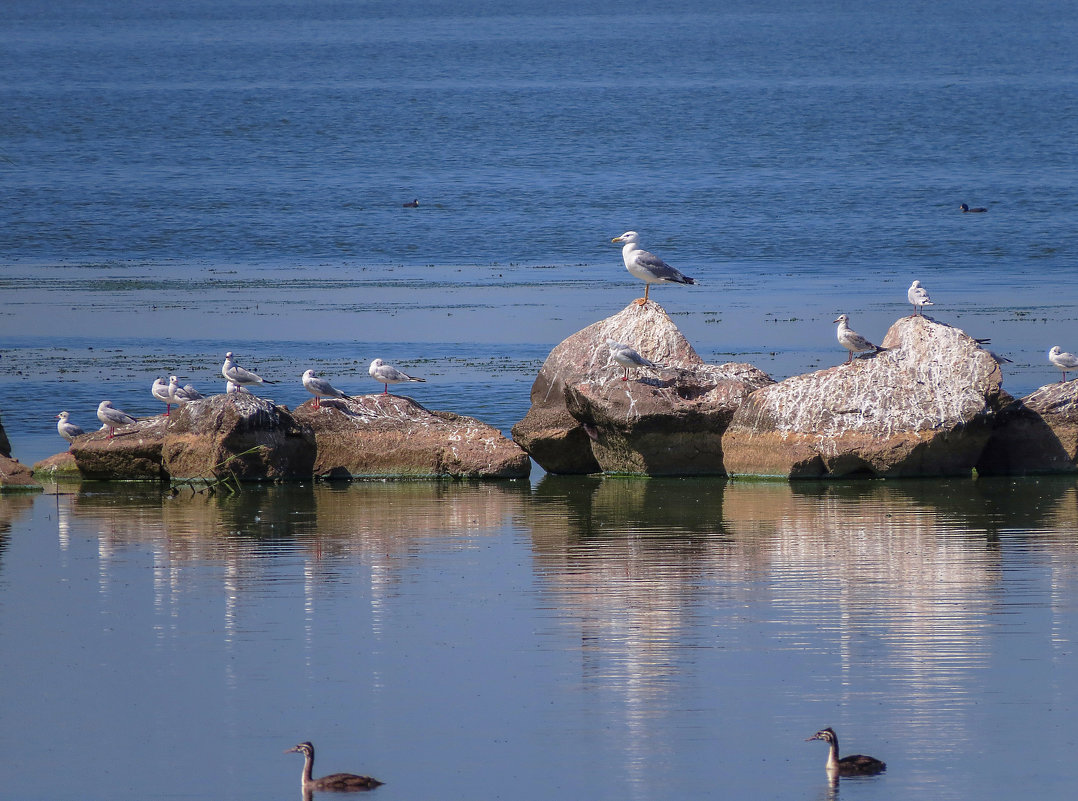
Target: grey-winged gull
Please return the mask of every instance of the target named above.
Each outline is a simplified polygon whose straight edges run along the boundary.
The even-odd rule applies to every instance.
[[[181,387],[177,376],[170,376],[168,388],[170,397],[175,404],[180,405],[184,405],[191,402],[204,399],[204,396],[193,386],[189,384]]]
[[[329,381],[318,377],[312,369],[308,369],[302,375],[301,380],[303,385],[314,397],[314,408],[320,408],[320,398],[325,397],[343,399],[349,399],[349,396],[332,386]]]
[[[842,314],[833,321],[838,324],[837,333],[838,342],[850,352],[846,364],[851,363],[854,352],[866,352],[871,351],[876,353],[886,350],[872,343],[861,335],[848,327],[849,318],[847,314]]]
[[[225,361],[222,367],[222,374],[226,380],[238,385],[243,386],[265,384],[271,384],[277,382],[262,378],[253,372],[246,369],[237,364],[233,358],[233,354],[231,351],[226,353]]]
[[[161,378],[154,379],[151,389],[151,394],[158,400],[166,404],[166,416],[170,416],[170,411],[172,400],[170,395],[167,381]]]
[[[118,409],[113,408],[111,401],[105,400],[100,403],[97,412],[97,417],[108,430],[107,439],[113,438],[116,427],[137,423],[137,419]]]
[[[615,362],[624,368],[623,381],[628,380],[630,368],[645,368],[662,369],[662,365],[655,363],[644,357],[631,347],[608,338],[606,343]]]
[[[919,280],[914,280],[908,290],[907,294],[908,300],[915,308],[918,315],[922,314],[922,307],[925,305],[934,305],[927,292]]]
[[[629,231],[612,239],[612,243],[624,243],[622,250],[623,261],[628,272],[645,283],[645,297],[634,302],[642,306],[647,303],[650,285],[654,283],[667,283],[696,284],[695,280],[686,276],[655,255],[639,247],[639,234],[634,231]]]
[[[1048,353],[1048,357],[1052,364],[1062,371],[1062,378],[1061,383],[1066,381],[1066,375],[1068,371],[1074,371],[1078,370],[1078,357],[1068,352],[1062,352],[1059,346],[1053,346]]]
[[[371,363],[369,367],[369,375],[375,380],[384,384],[385,388],[383,394],[388,394],[388,385],[393,384],[409,382],[425,382],[426,379],[414,377],[408,375],[398,370],[391,365],[387,364],[380,358],[376,358]]]
[[[83,429],[69,420],[69,412],[63,411],[56,416],[58,421],[57,426],[58,434],[69,443],[73,442],[74,438],[86,434]]]

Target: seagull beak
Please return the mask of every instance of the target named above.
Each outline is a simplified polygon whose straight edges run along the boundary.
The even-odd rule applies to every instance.
[[[618,236],[620,237],[616,237],[611,240],[612,243],[618,243],[622,241],[622,237]]]
[[[840,321],[839,317],[838,319],[837,317],[834,321],[833,319],[833,323],[836,323]]]

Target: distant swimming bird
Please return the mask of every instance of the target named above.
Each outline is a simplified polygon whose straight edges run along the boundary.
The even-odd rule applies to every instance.
[[[886,350],[870,342],[866,338],[849,328],[848,323],[848,315],[842,314],[833,321],[838,324],[837,335],[838,342],[850,352],[846,363],[852,363],[853,353],[872,351],[876,353]]]
[[[886,768],[886,764],[882,761],[873,757],[857,754],[838,758],[839,748],[837,735],[832,728],[828,727],[807,738],[806,741],[821,740],[827,742],[830,746],[826,769],[828,773],[848,776],[853,775],[873,775],[883,772]]]
[[[608,338],[606,342],[613,360],[624,368],[623,382],[628,379],[630,369],[640,367],[661,369],[662,365],[654,363],[643,356],[629,346]]]
[[[666,283],[695,284],[695,280],[686,276],[653,254],[639,247],[639,234],[634,231],[630,231],[612,239],[612,243],[624,243],[622,251],[623,261],[628,272],[645,283],[645,297],[634,302],[642,306],[647,303],[650,285],[654,283]]]
[[[963,202],[960,206],[961,211],[964,213],[983,213],[988,211],[988,209],[984,207],[976,207],[972,208]]]
[[[229,380],[226,383],[226,394],[245,394],[249,395],[253,394],[248,389]]]
[[[915,308],[918,315],[922,314],[922,307],[925,305],[934,305],[927,292],[919,280],[914,280],[908,290],[907,296],[909,301]]]
[[[173,403],[180,405],[184,405],[191,402],[204,399],[204,396],[198,392],[196,388],[189,384],[185,386],[181,387],[177,376],[170,376],[168,388],[169,395]]]
[[[57,426],[58,434],[64,439],[70,443],[72,443],[75,437],[84,435],[85,431],[77,425],[69,421],[69,413],[66,411],[61,411],[56,417],[58,421]]]
[[[151,394],[157,399],[166,403],[166,416],[170,416],[170,410],[172,401],[168,389],[168,383],[162,378],[155,379],[151,388]]]
[[[111,401],[105,400],[100,403],[97,412],[98,418],[108,430],[107,439],[113,438],[116,427],[132,424],[138,422],[135,418],[118,409],[112,407]]]
[[[419,208],[419,202],[417,198],[411,201],[401,205],[405,208]]]
[[[388,394],[388,385],[407,382],[425,382],[426,379],[413,377],[401,372],[391,365],[387,364],[380,358],[376,358],[371,363],[369,367],[369,375],[375,380],[385,385],[384,394]]]
[[[349,399],[349,396],[332,386],[328,380],[316,377],[314,370],[308,369],[302,375],[301,380],[303,385],[314,397],[314,408],[320,408],[320,397],[326,397],[342,399]]]
[[[314,758],[314,746],[309,742],[303,742],[285,751],[286,754],[296,752],[304,754],[305,760],[301,782],[301,789],[306,794],[313,790],[324,791],[356,791],[374,789],[384,783],[368,776],[345,773],[337,773],[316,779],[312,778]]]
[[[241,386],[265,384],[271,384],[277,382],[265,379],[235,363],[232,352],[227,352],[222,369],[222,374],[226,380]]]
[[[1062,378],[1061,383],[1065,382],[1067,372],[1078,370],[1078,357],[1068,352],[1062,352],[1059,346],[1053,346],[1048,353],[1048,358],[1056,367],[1062,371]]]

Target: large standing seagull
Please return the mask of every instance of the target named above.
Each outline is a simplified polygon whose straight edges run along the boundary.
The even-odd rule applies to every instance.
[[[634,302],[642,306],[647,303],[650,285],[654,283],[667,283],[696,284],[695,280],[686,276],[653,254],[639,247],[639,234],[634,231],[629,231],[611,240],[614,243],[623,243],[622,253],[625,266],[629,273],[645,282],[645,297]]]
[[[83,429],[69,420],[69,412],[63,411],[56,416],[58,421],[57,426],[57,431],[61,437],[70,443],[72,443],[75,437],[83,435],[85,433]]]
[[[1062,371],[1062,378],[1061,383],[1066,382],[1066,375],[1068,371],[1078,371],[1078,357],[1068,352],[1062,352],[1059,346],[1053,346],[1048,353],[1048,357],[1052,364]]]
[[[837,333],[838,342],[850,352],[846,364],[852,362],[854,352],[865,352],[872,351],[877,353],[886,350],[869,341],[863,336],[848,327],[849,318],[847,314],[842,314],[833,321],[838,324]]]
[[[97,417],[108,429],[107,439],[113,438],[116,427],[137,423],[137,419],[118,409],[113,408],[111,401],[105,400],[100,403],[97,412]]]
[[[260,377],[260,376],[238,365],[233,358],[233,352],[226,352],[225,360],[222,369],[222,374],[226,380],[240,386],[267,384],[277,383]]]
[[[425,382],[426,379],[409,376],[386,363],[381,358],[376,358],[371,363],[369,367],[369,375],[375,380],[384,384],[384,390],[383,394],[388,394],[388,385],[407,382]]]
[[[344,399],[349,399],[349,396],[332,386],[328,380],[317,377],[315,373],[312,369],[308,369],[302,375],[301,380],[303,385],[314,397],[314,408],[320,408],[320,397],[326,397]]]

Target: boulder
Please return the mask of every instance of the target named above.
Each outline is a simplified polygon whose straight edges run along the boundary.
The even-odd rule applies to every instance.
[[[168,418],[158,418],[167,422],[161,453],[162,469],[175,480],[206,479],[232,474],[241,480],[254,480],[308,478],[312,475],[315,453],[315,438],[310,427],[297,421],[287,409],[259,396],[238,393],[217,395],[181,406]]]
[[[568,412],[590,433],[592,453],[604,472],[656,475],[725,475],[722,438],[734,414],[746,397],[754,390],[775,383],[765,373],[747,364],[701,365],[657,371],[657,377],[622,380],[623,369],[615,363],[566,386],[565,395]]]
[[[103,480],[164,480],[168,478],[162,466],[162,447],[169,418],[162,415],[141,419],[133,424],[117,428],[113,437],[109,439],[107,430],[101,429],[76,438],[69,449],[83,478]]]
[[[977,465],[978,473],[986,475],[1013,475],[1075,472],[1078,468],[1078,381],[1072,381],[1047,385],[1024,397],[1005,406],[996,418],[994,428]]]
[[[341,400],[322,400],[320,408],[314,408],[313,399],[295,409],[296,420],[313,431],[317,453],[313,467],[315,476],[335,478],[380,477],[524,478],[529,475],[531,464],[527,454],[493,427],[475,419],[446,412],[430,411],[412,399],[403,396],[376,394]]]
[[[0,456],[9,457],[11,456],[11,448],[9,440],[7,436],[1,420],[0,421]]]
[[[7,455],[0,454],[0,491],[41,490],[41,485],[34,479],[31,469]]]
[[[513,439],[549,474],[582,474],[599,472],[602,468],[592,449],[592,438],[583,423],[572,416],[566,404],[566,387],[612,371],[606,340],[612,339],[629,345],[653,361],[673,366],[690,367],[704,363],[660,305],[650,301],[642,306],[633,303],[617,314],[591,325],[567,338],[553,349],[540,370],[531,390],[531,406],[525,417],[512,428]]]
[[[36,478],[50,481],[73,480],[78,480],[81,476],[73,453],[69,451],[63,451],[38,462],[33,465],[33,473]]]
[[[753,392],[735,414],[722,441],[726,466],[731,475],[806,477],[970,475],[991,433],[991,418],[1010,398],[1001,389],[1002,376],[995,358],[961,330],[915,315],[897,320],[881,343],[886,351],[815,373],[794,377]]]

